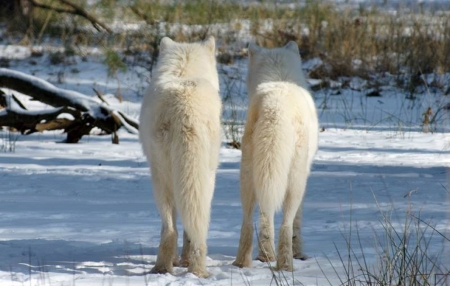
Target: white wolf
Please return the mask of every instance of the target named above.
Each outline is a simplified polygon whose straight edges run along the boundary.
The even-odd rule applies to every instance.
[[[164,273],[173,271],[173,265],[178,265],[176,216],[178,211],[184,228],[184,242],[181,260],[182,266],[188,266],[188,271],[200,277],[207,277],[206,258],[207,248],[206,243],[210,214],[210,207],[215,185],[215,174],[218,164],[220,142],[220,132],[221,102],[219,94],[219,83],[215,57],[215,41],[213,37],[199,43],[177,43],[166,37],[161,40],[159,57],[155,73],[142,103],[140,119],[140,141],[150,166],[155,200],[162,219],[161,239],[157,261],[151,273]]]
[[[274,213],[282,207],[284,215],[279,234],[277,265],[278,270],[293,270],[293,258],[306,259],[302,251],[302,243],[300,234],[301,222],[301,207],[312,162],[318,147],[318,119],[313,99],[307,89],[307,85],[302,70],[298,47],[295,42],[289,42],[284,48],[266,49],[253,45],[249,45],[249,66],[247,82],[249,97],[249,105],[245,129],[242,141],[241,184],[241,197],[243,209],[243,220],[239,247],[236,260],[233,264],[240,267],[251,267],[251,260],[253,232],[253,212],[256,201],[260,208],[259,261],[275,261],[274,238]]]

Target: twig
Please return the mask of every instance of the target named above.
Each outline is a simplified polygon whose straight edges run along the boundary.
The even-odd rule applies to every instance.
[[[148,24],[155,24],[155,21],[150,21],[150,20],[147,15],[138,10],[135,6],[128,6],[131,10],[134,13],[140,18],[146,22]]]
[[[51,10],[55,11],[59,13],[66,13],[80,16],[86,19],[91,22],[95,29],[101,31],[100,27],[109,33],[114,33],[108,26],[98,19],[89,13],[82,7],[78,5],[67,0],[58,0],[62,3],[70,7],[70,8],[57,7],[50,5],[45,4],[38,2],[35,0],[29,0],[34,6],[43,9]]]
[[[12,100],[14,100],[14,102],[24,110],[28,110],[27,109],[23,103],[13,94],[12,95]]]
[[[93,88],[93,90],[96,94],[99,99],[104,103],[107,105],[109,105],[109,104],[101,93],[95,88]]]

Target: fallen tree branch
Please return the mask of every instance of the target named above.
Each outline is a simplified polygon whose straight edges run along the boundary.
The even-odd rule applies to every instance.
[[[59,115],[64,114],[70,114],[76,119],[81,117],[81,113],[79,111],[66,107],[61,107],[38,111],[31,111],[24,109],[22,104],[17,103],[17,102],[12,95],[8,95],[3,93],[4,94],[0,94],[1,100],[7,104],[4,109],[0,110],[0,126],[6,126],[13,127],[18,130],[25,134],[30,134],[34,132],[38,131],[37,126],[43,121],[48,121],[55,120]]]
[[[117,111],[117,112],[120,116],[122,123],[125,127],[126,124],[129,124],[127,125],[132,127],[128,127],[127,130],[130,130],[135,129],[135,131],[129,133],[133,133],[138,134],[139,127],[139,123],[135,120],[130,117],[124,113],[120,111]]]
[[[110,112],[111,117],[114,119],[115,123],[119,126],[123,126],[128,130],[135,130],[131,133],[138,133],[139,126],[137,122],[134,120],[128,117],[127,115],[120,111],[115,110]],[[107,105],[109,105],[109,104],[104,97],[102,93],[100,93],[97,89],[93,88],[94,91],[100,100]],[[119,139],[116,133],[117,132],[113,132],[114,137],[113,139],[113,143],[118,144]]]
[[[5,87],[27,95],[46,104],[53,106],[69,106],[84,112],[90,111],[93,106],[98,105],[93,99],[80,93],[68,90],[60,89],[42,79],[16,71],[4,68],[0,68],[0,87]]]
[[[13,96],[9,96],[2,100],[0,95],[0,105],[4,102],[8,107],[0,111],[0,126],[14,126],[26,135],[37,131],[58,129],[58,127],[64,128],[67,133],[67,142],[75,143],[79,141],[82,136],[89,134],[93,127],[97,127],[109,134],[114,133],[123,126],[129,132],[134,134],[138,133],[139,126],[138,122],[120,111],[116,110],[108,105],[106,101],[100,103],[93,98],[77,92],[69,90],[61,89],[39,78],[5,68],[0,68],[0,87],[6,88],[17,91],[56,108],[50,110],[34,111],[27,111],[24,106],[16,102]],[[63,113],[71,114],[74,118],[72,125],[66,121],[56,118]]]
[[[38,132],[48,131],[55,130],[66,130],[70,128],[74,123],[72,120],[65,118],[58,118],[53,120],[41,123],[36,124],[35,130]],[[25,134],[29,134],[31,133],[27,133]]]

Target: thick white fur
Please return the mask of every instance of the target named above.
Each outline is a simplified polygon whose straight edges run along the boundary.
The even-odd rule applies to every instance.
[[[279,235],[277,262],[277,270],[293,270],[292,258],[305,259],[306,257],[302,252],[302,243],[300,234],[301,220],[301,206],[305,191],[307,179],[318,145],[318,120],[314,102],[308,90],[302,70],[298,47],[295,42],[290,42],[284,48],[266,49],[251,44],[249,48],[249,66],[247,82],[249,97],[249,105],[246,125],[242,142],[241,183],[241,197],[244,215],[238,252],[236,260],[233,264],[240,267],[250,267],[252,258],[253,222],[253,212],[255,204],[259,203],[260,211],[259,255],[258,259],[265,261],[275,261],[274,238],[274,213],[282,207],[284,215]]]
[[[156,264],[151,272],[156,273],[173,272],[173,264],[178,265],[176,216],[179,212],[184,228],[184,243],[181,261],[182,266],[188,266],[188,271],[200,277],[208,276],[206,269],[206,243],[210,214],[210,207],[214,189],[220,144],[220,129],[221,101],[219,95],[219,84],[215,58],[215,39],[211,37],[201,43],[177,43],[166,37],[161,40],[158,63],[151,83],[142,102],[140,121],[140,140],[151,170],[154,195],[162,220],[161,240]]]

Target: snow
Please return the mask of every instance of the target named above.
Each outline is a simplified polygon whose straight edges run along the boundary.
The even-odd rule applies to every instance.
[[[213,202],[208,244],[208,270],[211,275],[208,279],[201,279],[176,266],[174,275],[147,274],[155,263],[160,236],[160,219],[151,193],[150,174],[136,135],[120,130],[120,145],[113,145],[109,136],[87,136],[78,144],[60,144],[65,136],[57,132],[38,133],[28,136],[18,136],[14,152],[0,152],[0,285],[277,285],[268,264],[254,260],[251,268],[240,269],[232,266],[237,250],[242,214],[239,193],[239,171],[241,151],[225,147],[225,140],[220,152],[220,164]],[[350,89],[341,88],[338,95],[332,88],[314,93],[321,124],[325,129],[319,136],[319,148],[308,184],[305,200],[302,232],[305,252],[310,258],[305,261],[294,261],[295,272],[275,272],[278,281],[291,285],[341,285],[335,271],[344,277],[340,255],[347,256],[347,238],[353,234],[352,246],[357,256],[364,255],[368,263],[376,263],[379,253],[376,238],[383,235],[383,212],[389,212],[395,227],[401,232],[407,212],[411,210],[441,233],[450,238],[450,154],[449,111],[441,110],[442,117],[435,133],[421,133],[421,114],[430,103],[434,110],[449,102],[448,98],[436,93],[425,93],[414,101],[405,100],[405,94],[393,86],[381,91],[382,97],[365,97],[366,81],[356,78],[350,80]],[[26,60],[11,60],[11,69],[33,74],[51,82],[57,87],[88,95],[93,94],[92,87],[100,88],[111,107],[137,118],[142,92],[147,84],[148,75],[140,69],[120,74],[125,101],[121,103],[110,93],[117,89],[117,82],[109,78],[97,55],[85,62],[76,59],[71,66],[49,65],[45,57],[37,59],[37,66]],[[434,232],[429,247],[429,255],[450,268],[450,242]],[[244,86],[246,69],[244,60],[231,67],[221,67],[237,77],[227,92],[240,95],[236,102],[245,102]],[[30,100],[25,95],[16,94],[30,110],[42,108],[40,104]],[[0,131],[0,147],[8,142],[8,131]],[[65,71],[63,82],[58,83],[54,76],[60,69]],[[229,78],[221,77],[221,86],[224,91]],[[237,108],[244,119],[246,108],[238,104]],[[275,221],[278,227],[282,216],[278,214]],[[256,257],[256,237],[255,233],[254,252]],[[304,64],[312,69],[313,62]],[[72,68],[82,72],[67,72]],[[177,245],[181,248],[182,235]],[[426,237],[432,236],[429,228]]]
[[[21,46],[13,45],[0,45],[0,58],[16,59],[25,59],[30,57],[31,55],[31,51],[29,48]]]
[[[213,202],[209,239],[208,270],[212,276],[207,279],[199,279],[180,268],[175,268],[175,276],[145,274],[155,262],[159,240],[160,221],[151,193],[148,169],[136,136],[122,132],[120,145],[111,145],[109,137],[88,137],[80,144],[71,145],[55,143],[60,135],[44,134],[21,137],[17,143],[15,153],[1,153],[0,158],[0,179],[2,183],[0,203],[0,285],[42,284],[55,285],[74,283],[78,285],[99,285],[105,282],[115,285],[159,285],[173,283],[188,285],[254,285],[269,284],[272,276],[267,264],[255,261],[252,268],[240,269],[230,265],[236,254],[242,214],[239,199],[239,169],[240,151],[222,148],[220,155],[221,160]],[[431,221],[441,233],[450,233],[449,214],[450,198],[442,186],[448,187],[449,145],[450,135],[414,133],[411,138],[392,137],[383,132],[370,132],[336,129],[320,133],[320,146],[309,182],[304,205],[303,233],[306,253],[312,258],[306,261],[295,261],[294,279],[306,285],[327,285],[318,263],[331,278],[335,278],[329,260],[339,266],[337,253],[333,243],[340,247],[344,242],[341,233],[348,225],[351,213],[358,226],[368,259],[375,259],[373,234],[381,230],[379,208],[396,210],[399,224],[409,203],[404,197],[412,190],[418,190],[411,196],[411,204],[421,211],[422,218]],[[440,238],[431,247],[434,254],[445,248],[448,254],[449,249]]]

